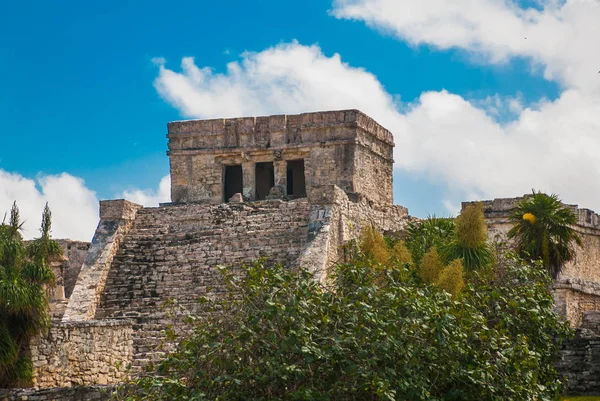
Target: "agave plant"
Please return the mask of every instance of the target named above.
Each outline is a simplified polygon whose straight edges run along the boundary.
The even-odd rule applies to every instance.
[[[507,237],[516,239],[516,250],[523,257],[533,260],[542,260],[544,266],[555,280],[562,270],[565,263],[573,259],[575,252],[575,245],[581,246],[581,240],[573,228],[577,221],[577,217],[573,211],[562,203],[556,194],[549,195],[533,190],[532,195],[524,198],[511,213],[510,220],[514,224]]]
[[[25,386],[30,383],[32,371],[27,352],[29,340],[49,324],[47,287],[53,284],[55,277],[47,262],[52,258],[60,256],[62,252],[60,246],[50,238],[51,222],[51,214],[47,204],[45,208],[42,221],[41,237],[27,244],[23,240],[21,233],[22,224],[20,220],[18,207],[15,202],[12,208],[9,222],[0,224],[0,387],[15,386]]]

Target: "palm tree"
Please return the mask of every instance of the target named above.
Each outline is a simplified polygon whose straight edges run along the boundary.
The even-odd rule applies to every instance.
[[[13,386],[24,386],[30,383],[32,376],[31,362],[28,356],[29,340],[49,325],[47,287],[53,284],[55,277],[47,262],[52,258],[59,256],[62,252],[59,245],[50,238],[51,214],[47,204],[42,217],[41,237],[27,244],[23,240],[21,233],[22,224],[20,220],[18,207],[15,202],[12,207],[9,222],[0,224],[0,387]]]
[[[549,195],[534,190],[531,196],[525,197],[510,214],[510,220],[514,225],[507,237],[516,239],[516,250],[522,256],[531,260],[542,260],[543,264],[553,279],[557,278],[566,262],[573,259],[575,250],[575,244],[581,246],[581,240],[572,226],[577,223],[577,217],[571,209],[563,204],[555,194]]]

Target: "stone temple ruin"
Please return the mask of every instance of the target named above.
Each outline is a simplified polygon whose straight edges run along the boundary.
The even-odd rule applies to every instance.
[[[218,265],[237,267],[260,258],[287,266],[304,266],[314,271],[317,279],[324,279],[329,266],[342,258],[341,244],[358,237],[364,225],[371,225],[386,233],[401,233],[412,219],[405,207],[394,205],[392,196],[393,138],[391,133],[359,110],[346,110],[293,115],[175,122],[168,124],[168,152],[171,167],[172,203],[146,208],[124,200],[101,201],[100,221],[91,244],[63,241],[67,261],[56,267],[60,285],[53,295],[52,312],[54,323],[50,331],[30,344],[37,390],[23,390],[4,395],[0,391],[0,399],[65,400],[103,399],[96,386],[120,383],[130,374],[161,358],[169,347],[163,331],[168,323],[176,323],[161,306],[168,300],[175,300],[184,308],[195,310],[199,295],[219,295],[224,290]],[[581,222],[577,227],[584,237],[584,245],[555,286],[558,307],[576,326],[584,321],[597,321],[586,312],[596,310],[600,292],[600,224],[598,216],[587,210],[578,210]],[[485,201],[485,211],[492,236],[508,230],[507,213],[517,199]]]

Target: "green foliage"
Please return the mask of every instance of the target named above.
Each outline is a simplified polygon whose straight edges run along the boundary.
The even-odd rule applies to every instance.
[[[31,362],[27,354],[28,341],[49,324],[47,311],[48,301],[46,291],[46,287],[54,282],[54,276],[47,263],[50,258],[60,256],[61,250],[57,243],[50,238],[50,211],[46,205],[42,221],[41,237],[26,245],[20,233],[22,225],[19,215],[19,211],[15,203],[12,208],[9,223],[0,224],[0,387],[19,385],[24,386],[28,385],[32,378]]]
[[[510,220],[514,225],[507,237],[516,239],[517,251],[521,256],[532,260],[541,259],[544,266],[554,279],[558,276],[566,262],[570,261],[574,256],[574,244],[581,245],[581,240],[572,227],[577,221],[577,216],[569,207],[562,204],[557,195],[548,195],[541,192],[533,191],[532,195],[524,198],[511,213]]]
[[[561,385],[553,366],[560,339],[569,334],[568,326],[560,321],[552,309],[552,297],[548,289],[549,278],[542,267],[525,263],[513,256],[506,257],[501,270],[490,281],[477,286],[469,284],[457,302],[447,293],[422,283],[417,277],[406,279],[405,267],[383,267],[361,251],[351,263],[338,265],[332,272],[332,287],[325,287],[304,269],[294,270],[257,264],[243,268],[243,276],[223,268],[228,291],[218,300],[202,299],[203,317],[191,317],[193,333],[182,340],[177,351],[162,362],[154,375],[140,378],[119,390],[118,399],[129,400],[480,400],[553,400],[559,393]]]
[[[433,284],[437,282],[440,274],[445,266],[442,261],[440,257],[436,247],[432,247],[423,257],[418,271],[419,275],[423,282],[429,284]]]
[[[407,228],[406,245],[412,255],[413,261],[419,266],[423,257],[432,247],[440,247],[452,239],[454,235],[455,229],[454,219],[450,218],[441,218],[434,216],[429,216],[428,218],[419,222],[411,222]]]
[[[494,261],[494,254],[492,249],[487,242],[487,229],[481,204],[477,203],[476,204],[468,205],[456,219],[456,229],[454,237],[449,241],[440,247],[440,253],[443,261],[447,264],[456,259],[461,259],[465,268],[471,271],[479,271],[491,268]]]

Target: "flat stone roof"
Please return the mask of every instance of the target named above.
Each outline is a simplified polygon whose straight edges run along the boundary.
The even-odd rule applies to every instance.
[[[185,135],[202,136],[210,136],[223,135],[229,132],[233,132],[240,135],[253,135],[257,133],[264,133],[318,130],[338,127],[359,128],[375,137],[390,146],[394,146],[393,136],[391,132],[379,124],[375,120],[358,110],[354,109],[349,110],[327,111],[306,113],[291,115],[279,115],[200,120],[175,121],[168,123],[168,139],[174,139]]]

